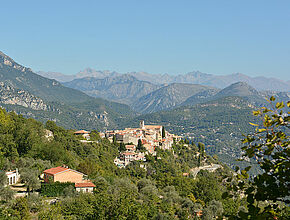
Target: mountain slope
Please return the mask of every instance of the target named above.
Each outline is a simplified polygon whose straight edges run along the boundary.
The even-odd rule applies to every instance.
[[[210,101],[208,100],[219,92],[219,89],[213,88],[211,88],[211,89],[199,92],[185,100],[184,102],[179,105],[182,106],[194,106],[195,104],[202,103],[208,101]]]
[[[171,108],[175,107],[179,105],[183,102],[189,97],[197,93],[211,89],[213,89],[210,87],[193,84],[182,84],[174,83],[163,87],[140,98],[133,104],[133,109],[134,109],[139,112],[145,113],[149,113]]]
[[[85,125],[90,125],[90,128],[95,128],[102,129],[105,127],[115,126],[118,120],[122,119],[124,114],[131,116],[133,113],[127,105],[115,103],[100,99],[93,98],[77,90],[65,87],[55,80],[48,79],[34,73],[29,69],[18,64],[12,59],[0,51],[0,71],[1,93],[1,105],[10,110],[17,110],[21,109],[21,112],[26,115],[33,115],[44,122],[48,118],[56,121],[62,125],[71,125],[71,128],[80,128]],[[37,106],[38,103],[46,107],[46,109],[40,108],[32,108],[32,106]],[[82,115],[82,121],[78,120],[78,115]],[[33,99],[35,103],[31,105],[31,99]],[[67,121],[72,121],[72,124],[67,124]]]
[[[183,106],[194,106],[195,104],[202,103],[210,101],[219,99],[225,97],[234,96],[243,98],[253,105],[260,106],[264,106],[268,105],[268,103],[265,99],[274,96],[277,100],[278,101],[282,101],[285,103],[290,100],[290,94],[286,92],[282,92],[264,91],[260,92],[256,90],[251,86],[244,82],[237,82],[221,90],[215,89],[200,92],[190,97],[184,102],[180,105]]]
[[[94,77],[88,77],[72,80],[74,81],[64,83],[62,84],[68,87],[77,89],[82,91],[91,96],[96,97],[100,97],[105,99],[122,103],[130,104],[136,101],[140,97],[145,95],[161,87],[160,86],[153,84],[149,82],[137,80],[136,78],[130,75],[124,75],[113,77],[107,77],[103,79],[99,79]]]

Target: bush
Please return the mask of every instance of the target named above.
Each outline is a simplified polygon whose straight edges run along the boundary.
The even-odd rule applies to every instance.
[[[71,188],[74,187],[74,183],[66,182],[67,183],[56,182],[55,183],[51,183],[49,184],[45,183],[41,185],[41,195],[46,196],[53,197],[60,196],[64,195],[66,191],[65,189],[69,187]]]

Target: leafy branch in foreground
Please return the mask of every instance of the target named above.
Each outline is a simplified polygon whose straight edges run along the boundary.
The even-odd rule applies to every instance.
[[[239,214],[240,218],[245,219],[276,219],[279,215],[281,218],[286,209],[289,213],[289,207],[282,204],[289,205],[290,187],[289,185],[290,181],[290,164],[289,159],[290,155],[290,151],[289,147],[290,143],[289,137],[290,119],[289,114],[290,102],[288,102],[286,107],[283,102],[274,104],[276,98],[272,97],[268,100],[272,107],[268,108],[264,107],[257,111],[252,112],[254,115],[261,118],[262,125],[251,123],[250,124],[257,127],[254,133],[246,135],[243,141],[245,145],[241,148],[244,152],[244,158],[252,160],[258,163],[262,171],[262,173],[256,176],[249,181],[247,180],[249,176],[248,172],[251,168],[250,166],[241,171],[237,176],[240,182],[231,185],[229,188],[237,194],[245,196],[248,204],[246,211],[240,211]]]

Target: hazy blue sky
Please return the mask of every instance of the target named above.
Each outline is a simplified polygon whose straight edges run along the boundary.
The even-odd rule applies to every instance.
[[[121,72],[136,71],[146,71],[152,73],[167,73],[171,74],[184,73],[196,70],[203,72],[218,74],[229,74],[239,72],[254,76],[262,75],[290,79],[290,1],[258,0],[241,1],[227,0],[187,0],[146,0],[84,1],[63,0],[35,1],[24,0],[4,1],[0,0],[0,50],[12,57],[19,63],[30,67],[34,70],[56,71],[68,74],[73,74],[87,67],[103,70],[107,69]]]

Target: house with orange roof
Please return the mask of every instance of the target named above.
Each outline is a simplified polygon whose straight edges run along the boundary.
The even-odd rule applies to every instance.
[[[80,130],[75,132],[74,131],[74,135],[81,136],[87,139],[87,140],[90,139],[90,132],[85,130]]]
[[[135,160],[136,160],[136,153],[134,152],[123,152],[122,154],[121,152],[120,159],[124,160],[124,164],[125,166],[129,164],[131,162]]]
[[[75,188],[77,192],[81,192],[92,193],[94,188],[97,187],[91,182],[84,182],[82,183],[75,183]]]
[[[60,166],[52,168],[43,171],[44,177],[44,182],[48,184],[52,182],[70,182],[75,183],[75,187],[78,192],[92,192],[95,185],[89,180],[85,179],[86,175],[78,171],[69,168],[64,166]]]
[[[136,146],[134,145],[125,145],[126,150],[129,152],[135,152],[136,150]]]
[[[71,182],[75,183],[82,182],[84,179],[85,174],[82,173],[74,170],[67,167],[61,166],[57,167],[56,167],[48,169],[44,171],[43,170],[44,176],[44,181],[47,183],[51,182],[49,181],[56,182]]]

